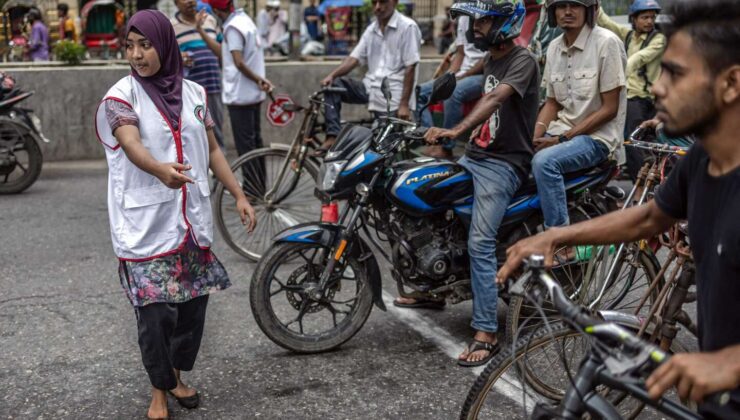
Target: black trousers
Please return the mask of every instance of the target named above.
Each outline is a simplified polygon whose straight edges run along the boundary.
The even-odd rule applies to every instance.
[[[157,303],[135,308],[138,330],[138,341],[142,356],[142,360],[152,385],[157,389],[166,390],[174,389],[177,385],[174,369],[185,371],[192,370],[200,347],[203,331],[208,300],[207,295],[179,304]]]
[[[234,140],[238,155],[241,156],[253,150],[263,147],[260,125],[261,111],[261,103],[250,105],[228,105],[228,110],[230,118]],[[263,197],[266,191],[265,184],[265,171],[263,158],[242,166],[243,181],[242,184],[245,194],[249,197]]]
[[[627,104],[627,109],[624,136],[626,140],[638,126],[643,122],[655,117],[656,111],[653,100],[646,98],[629,98]],[[644,155],[641,150],[631,147],[626,147],[626,156],[627,172],[633,182],[635,181],[644,161]]]

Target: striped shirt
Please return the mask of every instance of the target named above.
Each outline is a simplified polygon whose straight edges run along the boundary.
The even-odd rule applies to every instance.
[[[216,94],[221,92],[221,71],[218,58],[209,48],[196,29],[195,26],[185,22],[180,19],[179,12],[171,20],[176,36],[177,41],[181,52],[187,52],[191,57],[193,61],[193,66],[188,69],[186,78],[203,86],[206,90],[208,94]],[[215,39],[220,43],[222,37],[216,21],[213,16],[209,14],[203,26],[206,33]]]

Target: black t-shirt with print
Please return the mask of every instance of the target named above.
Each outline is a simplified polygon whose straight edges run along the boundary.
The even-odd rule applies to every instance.
[[[533,153],[532,140],[538,109],[539,70],[535,56],[525,48],[517,46],[504,57],[494,60],[489,54],[485,56],[484,79],[484,94],[490,93],[501,83],[509,85],[515,91],[483,125],[479,135],[467,145],[466,154],[469,158],[476,159],[492,158],[502,160],[512,165],[522,179],[526,179],[530,170]]]
[[[665,183],[659,187],[655,197],[656,203],[660,209],[672,217],[679,219],[688,219],[689,240],[696,267],[697,307],[699,340],[701,351],[715,351],[726,347],[740,344],[740,167],[718,178],[708,174],[709,155],[697,142],[673,171]],[[731,402],[724,408],[701,406],[704,415],[721,418],[740,418],[740,389],[733,391]]]

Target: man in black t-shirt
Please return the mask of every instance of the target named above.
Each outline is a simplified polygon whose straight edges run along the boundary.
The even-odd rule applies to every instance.
[[[497,281],[502,282],[515,270],[524,258],[532,254],[546,254],[546,264],[552,264],[553,249],[559,245],[608,244],[633,241],[663,232],[679,220],[688,218],[691,247],[696,265],[698,322],[700,353],[676,355],[653,372],[646,382],[651,397],[657,397],[675,385],[680,396],[700,403],[700,413],[707,418],[740,418],[740,272],[740,28],[740,11],[735,0],[679,0],[672,6],[673,26],[662,62],[663,73],[652,89],[657,101],[658,118],[664,122],[666,133],[671,136],[695,134],[698,141],[658,190],[654,201],[569,227],[554,229],[520,242],[508,250],[507,262],[498,273]],[[721,406],[703,400],[707,395],[730,389],[730,401]]]
[[[468,248],[471,264],[471,281],[473,296],[473,313],[472,326],[476,331],[474,339],[458,358],[461,366],[477,366],[485,363],[497,352],[497,310],[498,288],[491,280],[496,274],[497,264],[495,251],[497,231],[512,197],[528,174],[533,151],[531,143],[538,104],[539,71],[536,59],[529,51],[512,43],[521,29],[525,10],[522,1],[483,0],[478,2],[456,3],[451,10],[452,15],[469,15],[472,27],[468,32],[475,37],[471,41],[477,48],[487,51],[484,73],[484,95],[473,110],[462,122],[452,129],[431,128],[426,135],[427,142],[434,144],[441,138],[454,138],[477,126],[465,155],[459,162],[472,174],[474,186],[474,202],[468,240]],[[399,306],[406,306],[420,303],[412,300],[400,298],[395,302]]]

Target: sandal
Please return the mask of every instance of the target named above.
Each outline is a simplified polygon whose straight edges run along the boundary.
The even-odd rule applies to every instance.
[[[198,407],[199,403],[199,393],[196,392],[193,396],[185,397],[180,398],[170,391],[167,392],[176,399],[179,405],[185,408],[190,409],[194,409]]]
[[[400,308],[417,309],[431,309],[442,310],[446,305],[446,301],[439,301],[424,299],[416,299],[416,301],[412,303],[403,303],[396,300],[393,301],[393,305]]]
[[[478,361],[471,361],[458,359],[458,365],[464,367],[475,367],[484,365],[488,363],[496,354],[500,349],[498,343],[494,344],[473,339],[473,340],[468,346],[468,357],[473,353],[477,351],[487,351],[490,353],[485,357]]]

